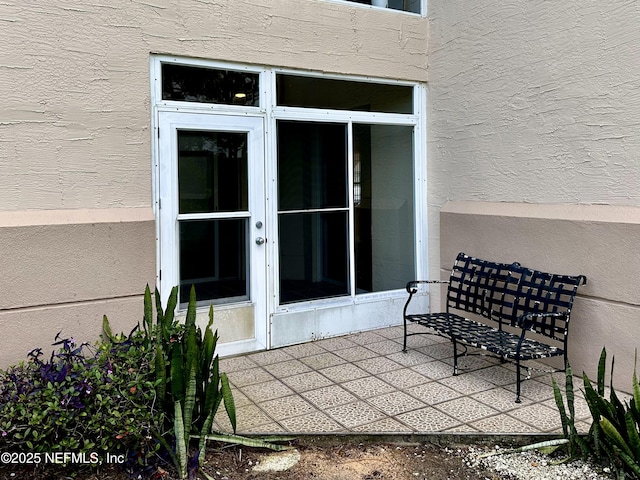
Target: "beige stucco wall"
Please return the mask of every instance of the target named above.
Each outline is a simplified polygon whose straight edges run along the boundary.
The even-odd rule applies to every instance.
[[[156,0],[152,2],[121,0],[87,2],[76,0],[7,0],[0,5],[0,160],[0,258],[5,259],[0,297],[0,366],[21,359],[32,346],[43,346],[61,329],[77,337],[82,334],[98,336],[103,313],[116,318],[123,330],[140,319],[133,304],[140,303],[144,285],[155,281],[155,226],[153,217],[150,82],[150,57],[152,53],[416,81],[426,81],[428,21],[425,17],[347,3],[319,0]]]
[[[636,21],[640,16],[640,2],[610,1],[523,2],[515,0],[497,3],[435,0],[428,3],[431,33],[429,51],[429,212],[431,272],[450,267],[456,250],[472,249],[467,253],[510,260],[537,267],[589,275],[590,282],[575,306],[571,358],[576,370],[593,370],[603,343],[616,355],[616,369],[621,380],[629,383],[635,345],[640,344],[640,266],[637,261],[638,217],[637,208],[640,204],[640,33]],[[622,208],[609,211],[603,205]]]

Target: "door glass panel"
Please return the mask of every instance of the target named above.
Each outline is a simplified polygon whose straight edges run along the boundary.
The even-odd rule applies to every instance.
[[[183,214],[193,213],[247,211],[248,207],[247,134],[234,132],[194,131],[180,130],[178,134],[178,168],[179,212]]]
[[[162,100],[168,100],[250,106],[259,106],[259,75],[255,73],[180,65],[164,63],[162,67]]]
[[[277,133],[278,139],[278,186],[279,260],[280,304],[289,303],[350,294],[349,275],[348,196],[347,125],[331,123],[279,121]]]
[[[215,304],[249,299],[249,292],[246,255],[248,219],[223,219],[217,220],[179,221],[180,256],[180,303],[188,302],[191,285],[195,285],[198,301],[217,300]]]
[[[353,168],[356,286],[356,293],[376,292],[403,288],[408,278],[414,278],[414,237],[413,154],[413,127],[407,126],[353,124],[353,131]]]
[[[278,121],[278,207],[280,211],[292,210],[346,207],[348,203],[347,190],[347,128],[345,124],[282,121]]]
[[[280,304],[345,295],[349,295],[348,224],[347,211],[336,211],[320,213],[295,213],[281,214],[279,219]]]

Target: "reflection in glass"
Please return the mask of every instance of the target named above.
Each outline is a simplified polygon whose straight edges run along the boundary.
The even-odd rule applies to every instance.
[[[247,133],[178,130],[178,168],[179,210],[180,214],[216,212],[246,211],[248,207]]]
[[[283,214],[279,215],[280,271],[280,304],[345,295],[349,294],[348,226],[347,211],[320,213],[297,213]]]
[[[408,278],[414,278],[414,239],[413,156],[413,127],[404,126],[353,124],[353,170],[356,283],[356,293],[376,292],[404,288]]]
[[[228,301],[247,300],[249,292],[246,257],[247,243],[247,219],[224,219],[226,220],[179,221],[180,249],[180,303],[188,303],[191,285],[195,285],[198,301],[214,301],[214,303],[225,303],[221,300]]]
[[[251,106],[259,106],[259,77],[258,73],[253,73],[162,63],[162,99],[193,102]]]
[[[347,207],[347,128],[345,124],[309,122],[279,121],[277,125],[278,131],[278,205],[279,211],[290,210],[310,209]]]

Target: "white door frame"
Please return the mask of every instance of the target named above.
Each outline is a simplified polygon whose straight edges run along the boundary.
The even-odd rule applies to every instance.
[[[178,220],[194,220],[212,217],[201,214],[178,215],[177,130],[203,130],[247,133],[248,140],[248,212],[215,213],[213,218],[247,218],[249,223],[247,235],[247,259],[249,282],[249,301],[214,306],[214,311],[224,316],[233,315],[233,309],[253,312],[253,337],[227,343],[223,348],[225,354],[268,348],[267,327],[267,317],[266,244],[255,242],[258,237],[267,238],[266,200],[264,180],[264,118],[260,116],[221,114],[197,111],[158,110],[159,139],[158,144],[159,256],[159,290],[163,303],[168,297],[171,290],[179,281],[179,251]],[[198,310],[198,320],[206,323],[208,312],[208,308]]]

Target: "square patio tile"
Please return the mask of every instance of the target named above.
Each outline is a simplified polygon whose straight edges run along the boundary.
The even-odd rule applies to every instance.
[[[265,366],[274,363],[283,362],[294,358],[283,349],[275,349],[273,350],[265,351],[252,354],[249,355],[248,358],[260,366]]]
[[[451,343],[439,343],[418,348],[417,350],[422,353],[432,358],[441,360],[448,358],[452,358],[454,355],[453,347]]]
[[[271,381],[275,379],[271,374],[259,367],[255,367],[253,368],[227,373],[230,383],[237,387],[242,387]]]
[[[376,329],[376,333],[388,339],[402,339],[404,336],[404,331],[403,326],[392,326],[394,327],[389,327],[377,330]]]
[[[322,412],[318,411],[295,417],[283,419],[279,422],[288,432],[297,433],[317,433],[336,432],[344,430],[343,426]]]
[[[431,382],[406,389],[405,391],[419,400],[428,405],[433,405],[462,396],[462,394],[458,391],[436,382]]]
[[[460,357],[458,360],[459,369],[468,372],[489,367],[501,365],[500,361],[489,356],[477,355],[467,355],[469,356]],[[448,364],[453,368],[454,359],[452,357],[441,360]],[[509,365],[508,363],[503,365]]]
[[[295,359],[290,360],[277,363],[269,364],[263,368],[275,377],[280,379],[294,375],[311,371],[311,368],[306,365],[300,361]]]
[[[380,335],[374,331],[366,331],[364,332],[356,333],[349,336],[349,340],[359,345],[368,346],[368,345],[386,340],[386,338]]]
[[[397,390],[394,387],[374,377],[366,377],[359,379],[344,383],[342,386],[360,398],[364,399],[390,392]]]
[[[525,406],[534,402],[526,397],[521,397],[522,403],[515,403],[516,396],[515,393],[507,389],[500,387],[473,394],[473,398],[496,409],[501,412],[505,412]]]
[[[275,421],[268,416],[256,405],[248,405],[236,409],[237,427],[237,431],[249,433],[261,426],[273,423]]]
[[[309,372],[303,373],[281,379],[283,382],[296,392],[298,393],[331,385],[334,383],[331,380],[317,372],[313,371]]]
[[[330,408],[324,411],[338,422],[348,428],[351,428],[385,418],[385,414],[362,401],[359,401]]]
[[[452,388],[457,390],[466,395],[478,393],[478,392],[495,388],[494,384],[483,379],[473,376],[473,373],[464,373],[456,376],[452,376],[440,379],[439,382]]]
[[[396,391],[393,392],[370,398],[366,401],[391,417],[399,414],[425,407],[428,405],[405,393]]]
[[[329,352],[323,353],[302,358],[300,360],[311,368],[316,370],[333,366],[341,364],[346,363],[346,360],[334,354]]]
[[[370,433],[410,433],[414,431],[414,429],[392,418],[387,417],[368,424],[356,426],[350,429],[355,432]]]
[[[355,362],[356,365],[361,368],[372,374],[376,375],[380,373],[401,369],[404,366],[386,357],[375,357]]]
[[[434,360],[428,362],[419,364],[411,366],[411,369],[432,380],[437,380],[453,376],[453,367],[441,361]]]
[[[468,397],[461,397],[456,399],[441,403],[437,405],[438,409],[443,411],[452,417],[458,420],[462,423],[468,423],[482,418],[500,413],[496,410],[480,402]]]
[[[532,426],[534,431],[545,432],[551,432],[561,427],[560,417],[557,409],[553,409],[541,404],[532,404],[509,412],[506,414]]]
[[[358,345],[358,346],[348,348],[334,351],[337,355],[350,362],[353,362],[361,360],[367,359],[378,356],[378,354],[367,348]]]
[[[543,402],[554,398],[553,387],[549,384],[542,383],[535,379],[529,379],[521,383],[521,396],[527,397],[535,402]],[[511,384],[503,387],[515,393],[517,390],[517,386],[515,381]]]
[[[433,359],[415,350],[409,350],[405,353],[400,350],[398,352],[386,355],[386,357],[393,361],[402,365],[408,367],[419,365],[433,361]]]
[[[511,434],[522,433],[529,433],[533,430],[531,426],[521,421],[506,414],[500,414],[489,417],[482,418],[469,424],[476,429],[484,433],[507,433]]]
[[[319,340],[316,343],[323,348],[328,351],[334,352],[338,350],[349,348],[357,346],[357,344],[351,341],[345,336],[339,336],[341,337],[336,337]]]
[[[587,403],[580,391],[575,391],[574,396],[574,406],[575,416],[576,420],[586,420],[590,422],[592,421],[592,416]],[[540,403],[553,409],[558,410],[555,399],[551,399]],[[561,388],[565,408],[568,414],[569,412],[567,403],[566,392]]]
[[[331,380],[336,383],[340,383],[369,376],[369,373],[355,365],[351,363],[342,364],[330,367],[319,370],[319,372]]]
[[[302,393],[301,395],[317,407],[322,410],[332,407],[356,401],[358,399],[346,390],[337,385],[333,385],[324,387]]]
[[[402,344],[397,342],[396,340],[384,339],[381,341],[365,345],[367,348],[374,352],[378,355],[387,355],[397,353],[402,351]]]
[[[246,396],[239,388],[232,388],[232,393],[234,401],[236,407],[244,406],[254,402]],[[224,409],[224,405],[223,407],[222,403],[220,408]]]
[[[470,374],[474,376],[488,381],[497,386],[502,386],[515,383],[516,377],[514,372],[501,366],[491,366],[491,367],[473,370]]]
[[[407,368],[403,368],[403,369],[386,372],[377,375],[377,377],[388,383],[398,389],[405,389],[430,382],[430,379],[411,369]]]
[[[327,353],[325,349],[319,346],[314,342],[308,342],[306,343],[284,347],[282,350],[290,355],[294,358],[299,359],[323,353]]]
[[[418,331],[419,335],[412,335],[407,337],[407,349],[418,349],[421,347],[427,347],[436,344],[441,343],[439,338],[442,338],[429,333],[429,330],[425,329],[419,329]]]
[[[282,397],[293,394],[293,391],[279,380],[273,380],[271,381],[253,385],[249,385],[239,388],[241,392],[254,402],[257,403]]]
[[[259,365],[254,362],[247,356],[235,356],[233,357],[221,358],[219,366],[221,372],[229,373],[258,367]]]
[[[418,432],[435,432],[447,430],[459,425],[461,422],[430,406],[424,408],[398,415],[396,419],[408,425]]]
[[[277,421],[317,412],[317,409],[304,399],[296,395],[291,395],[291,396],[279,398],[258,404],[259,407],[272,418]]]

